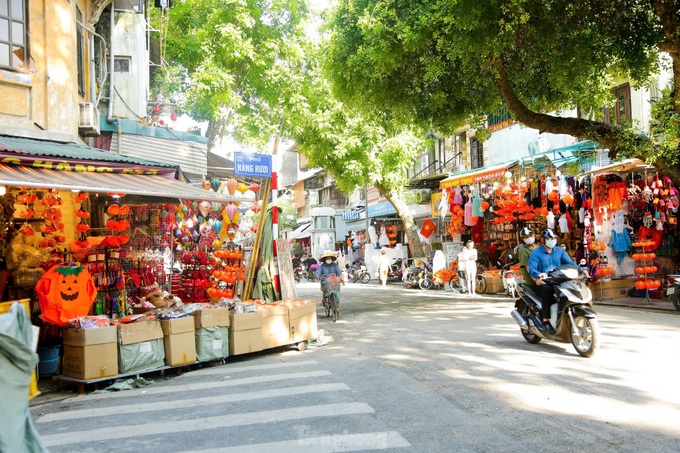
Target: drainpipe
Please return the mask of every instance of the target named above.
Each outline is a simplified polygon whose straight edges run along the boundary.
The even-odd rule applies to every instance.
[[[114,2],[111,3],[110,20],[110,57],[109,66],[110,64],[109,73],[109,96],[107,120],[109,124],[115,123],[117,127],[116,131],[117,136],[116,151],[119,155],[120,153],[121,125],[119,120],[113,117],[114,95],[115,95],[114,88],[114,34],[115,22],[114,11],[115,13]]]

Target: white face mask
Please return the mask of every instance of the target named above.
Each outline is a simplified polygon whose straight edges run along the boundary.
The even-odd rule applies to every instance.
[[[535,237],[533,236],[525,238],[523,240],[525,244],[530,245],[534,243],[535,241]]]
[[[327,259],[325,260],[326,264],[330,264],[332,263],[332,259]]]
[[[551,249],[555,247],[557,243],[557,240],[555,239],[547,239],[545,243],[546,247],[550,248]]]

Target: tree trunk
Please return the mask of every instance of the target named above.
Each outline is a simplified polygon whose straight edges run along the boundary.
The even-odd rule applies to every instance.
[[[379,191],[394,207],[403,225],[408,241],[409,249],[412,257],[417,258],[424,258],[424,253],[422,244],[418,235],[414,230],[415,222],[406,202],[402,194],[393,192],[387,189],[382,185],[378,183],[374,183],[374,185]]]

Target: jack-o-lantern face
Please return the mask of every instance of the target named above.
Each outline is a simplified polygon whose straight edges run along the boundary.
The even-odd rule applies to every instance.
[[[84,267],[80,266],[67,267],[57,265],[46,272],[36,286],[43,317],[46,321],[60,325],[65,325],[70,319],[88,314],[97,292],[88,270]]]

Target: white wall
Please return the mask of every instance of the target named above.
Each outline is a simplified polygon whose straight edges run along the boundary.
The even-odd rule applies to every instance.
[[[143,14],[137,14],[130,11],[115,11],[115,25],[113,37],[113,48],[115,57],[131,57],[130,73],[114,72],[114,85],[120,96],[114,91],[111,95],[115,96],[113,114],[114,116],[136,120],[147,115],[147,103],[149,91],[149,56],[146,41],[146,22]]]

